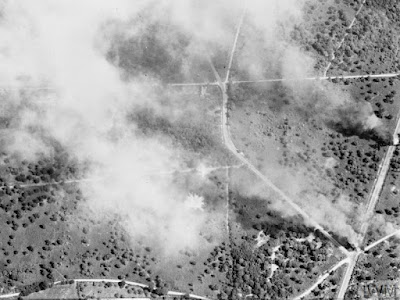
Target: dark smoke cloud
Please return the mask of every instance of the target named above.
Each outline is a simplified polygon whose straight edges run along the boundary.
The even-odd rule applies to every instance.
[[[349,105],[335,109],[332,115],[332,119],[328,120],[327,123],[330,127],[339,132],[345,136],[357,136],[362,139],[371,140],[381,145],[389,145],[393,142],[391,134],[388,128],[384,127],[378,117],[373,112],[369,103],[354,103],[353,105]]]
[[[371,104],[363,100],[354,99],[348,92],[342,90],[339,86],[327,81],[298,81],[294,80],[283,83],[289,88],[292,101],[289,105],[296,105],[303,114],[307,117],[319,117],[332,129],[346,136],[357,136],[363,139],[370,140],[383,145],[391,144],[391,135],[388,128],[385,127],[382,122],[374,113]]]

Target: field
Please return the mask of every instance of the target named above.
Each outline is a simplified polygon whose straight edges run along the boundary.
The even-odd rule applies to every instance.
[[[0,203],[0,294],[12,299],[88,299],[110,298],[192,299],[197,298],[230,300],[249,299],[357,299],[361,287],[372,283],[395,282],[399,276],[400,151],[398,144],[400,99],[399,6],[395,1],[365,0],[305,0],[282,8],[277,0],[275,15],[259,15],[264,6],[244,6],[238,1],[216,3],[207,8],[200,3],[181,15],[186,6],[166,7],[144,6],[137,15],[125,20],[113,19],[101,24],[101,35],[108,39],[105,45],[94,39],[106,66],[118,83],[108,85],[130,87],[107,98],[107,105],[95,97],[109,91],[100,87],[92,102],[68,104],[68,97],[52,104],[72,125],[73,141],[64,136],[68,124],[57,127],[56,134],[40,122],[29,123],[36,113],[47,121],[46,100],[59,97],[56,92],[29,92],[29,85],[19,91],[0,91],[5,113],[0,115]],[[24,158],[29,148],[16,151],[6,145],[14,140],[8,135],[25,130],[52,150]],[[97,167],[107,165],[110,151],[116,164],[103,169]],[[93,109],[80,116],[80,105]],[[86,136],[82,145],[74,141],[75,136]],[[127,93],[129,101],[120,103],[118,97]],[[89,78],[91,90],[99,83]]]

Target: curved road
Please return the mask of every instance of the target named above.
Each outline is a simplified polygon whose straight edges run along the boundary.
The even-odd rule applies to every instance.
[[[340,266],[347,263],[348,265],[339,290],[338,299],[343,299],[348,287],[355,266],[358,258],[362,252],[359,248],[357,251],[349,252],[343,247],[325,230],[316,222],[291,199],[256,168],[238,151],[233,142],[230,134],[228,122],[228,111],[227,106],[229,98],[228,91],[228,84],[265,83],[272,82],[300,80],[322,80],[343,79],[374,78],[385,78],[396,77],[400,75],[399,73],[370,74],[358,75],[336,76],[325,76],[331,64],[328,64],[322,77],[312,77],[296,79],[294,78],[269,79],[255,80],[229,81],[229,77],[238,38],[245,14],[244,12],[239,23],[230,57],[225,82],[222,81],[210,58],[209,61],[217,82],[207,83],[172,84],[172,86],[199,85],[218,85],[222,93],[221,128],[223,142],[233,155],[245,165],[270,188],[283,198],[287,203],[307,221],[320,231],[348,257],[337,264]],[[390,165],[390,161],[396,146],[390,146],[387,151],[378,171],[374,186],[368,202],[366,214],[361,227],[360,244],[361,244],[367,230],[369,221],[378,200]],[[297,299],[310,293],[320,282],[324,281],[327,276],[323,275],[313,286],[296,298]],[[394,136],[395,145],[398,143],[398,139],[397,134],[400,130],[400,120],[398,120]],[[362,4],[356,14],[349,27],[352,27],[366,0],[363,0]],[[372,247],[395,234],[393,233],[371,245],[368,248]],[[347,34],[346,34],[340,42],[336,50],[341,47]]]
[[[221,127],[223,142],[233,155],[245,165],[270,188],[286,201],[290,206],[308,222],[325,236],[348,257],[334,266],[331,270],[335,270],[344,264],[349,264],[342,282],[337,299],[343,299],[352,275],[358,256],[362,253],[359,249],[355,252],[350,252],[342,246],[320,225],[290,198],[264,175],[248,160],[238,151],[233,142],[230,134],[228,122],[228,110],[227,105],[229,100],[228,89],[229,84],[259,83],[296,80],[320,80],[343,79],[370,78],[383,78],[400,76],[398,73],[377,74],[365,75],[331,76],[326,76],[326,73],[329,68],[331,63],[328,64],[323,77],[313,77],[298,79],[287,78],[275,79],[251,80],[235,81],[229,82],[231,69],[235,50],[245,14],[245,8],[238,26],[235,37],[234,44],[230,55],[228,68],[225,81],[222,81],[211,60],[210,64],[217,80],[216,82],[194,83],[180,83],[168,84],[171,86],[202,86],[207,85],[220,87],[222,94]],[[365,221],[363,222],[361,238],[363,238],[368,227],[368,222],[378,199],[388,170],[395,146],[390,146],[380,167],[376,181],[368,205]],[[320,283],[328,277],[329,271],[319,278],[315,284],[295,299],[298,299],[308,294]],[[74,279],[75,282],[119,282],[122,280],[110,279]],[[368,246],[366,250],[389,238],[398,232],[389,235]],[[0,295],[0,298],[10,298],[18,296],[19,292],[6,295]],[[143,287],[147,287],[147,285],[128,281],[124,281],[128,284]],[[364,0],[349,27],[353,25],[356,18],[366,0]],[[208,300],[208,298],[190,294],[191,298],[203,300]],[[185,293],[169,291],[167,295],[185,295]],[[52,89],[52,87],[27,87],[34,89]],[[395,135],[398,131],[400,123],[399,121],[396,128]],[[345,38],[345,36],[339,44],[339,49]],[[61,282],[56,282],[53,284],[58,284]],[[70,182],[75,182],[75,180],[71,180]],[[63,183],[69,183],[68,181]]]
[[[122,281],[124,281],[127,285],[138,286],[144,288],[148,288],[148,285],[143,284],[135,282],[116,279],[73,279],[74,283],[81,282],[91,282],[118,283]],[[212,299],[201,296],[179,292],[173,291],[168,291],[167,295],[172,296],[178,296],[189,295],[189,297],[193,299],[206,300],[210,300]],[[19,293],[10,293],[12,294],[0,295],[0,299],[4,299],[17,297],[21,294]],[[57,285],[61,283],[61,281],[55,281],[52,285]],[[65,280],[68,281],[70,280]]]
[[[213,72],[219,84],[222,94],[221,124],[221,127],[223,142],[230,152],[246,166],[271,189],[279,195],[284,200],[299,214],[304,218],[304,220],[320,231],[327,238],[346,255],[349,255],[349,251],[347,250],[334,239],[330,233],[329,233],[309,215],[289,197],[256,168],[251,162],[244,157],[235,146],[232,140],[229,129],[228,120],[228,109],[227,107],[229,98],[228,91],[229,78],[226,78],[225,82],[222,82],[221,78],[215,68],[210,58],[209,61]],[[234,51],[230,54],[233,55]],[[239,26],[238,33],[240,28]]]
[[[225,145],[233,154],[270,188],[280,196],[284,200],[299,214],[303,217],[306,222],[310,223],[313,227],[317,229],[345,254],[348,255],[349,251],[342,246],[320,225],[309,215],[280,189],[273,183],[264,175],[248,160],[243,156],[235,146],[230,136],[227,113],[228,94],[227,89],[227,84],[223,83],[222,84],[223,101],[221,113],[222,129],[223,141]]]

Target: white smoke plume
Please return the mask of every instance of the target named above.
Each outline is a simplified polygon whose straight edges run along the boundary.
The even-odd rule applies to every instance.
[[[289,174],[279,166],[275,166],[273,175],[267,170],[263,172],[269,174],[271,179],[278,184],[283,191],[298,203],[301,208],[315,221],[328,230],[345,238],[355,246],[358,242],[359,231],[362,219],[362,213],[365,209],[364,205],[360,205],[353,202],[346,196],[343,193],[334,199],[313,189],[305,178]],[[280,212],[286,217],[292,217],[298,214],[295,210],[290,208],[279,196],[268,190],[263,183],[250,176],[246,176],[249,172],[240,171],[236,171],[232,178],[233,183],[231,187],[243,196],[251,198],[254,197],[264,199],[268,199],[270,209]],[[306,224],[312,227],[312,223],[307,220],[303,220]]]
[[[127,114],[140,107],[157,107],[157,97],[154,92],[157,80],[150,78],[146,81],[127,81],[121,75],[121,71],[106,59],[110,40],[105,40],[107,23],[126,22],[139,14],[150,1],[87,1],[43,1],[35,3],[27,1],[3,1],[0,23],[0,65],[1,69],[0,82],[4,89],[18,91],[11,95],[6,93],[1,95],[2,104],[6,109],[3,117],[10,118],[10,125],[2,130],[2,139],[7,142],[6,151],[17,152],[25,158],[34,159],[36,155],[51,155],[52,149],[43,137],[50,137],[62,145],[72,157],[83,163],[90,162],[86,176],[103,179],[83,182],[81,187],[90,208],[101,216],[108,211],[124,215],[126,229],[134,236],[151,236],[151,242],[160,242],[167,253],[175,253],[185,247],[197,248],[203,243],[202,232],[213,234],[213,226],[207,228],[209,218],[218,219],[218,213],[194,210],[185,204],[188,192],[185,187],[174,183],[173,176],[153,177],[144,175],[150,173],[164,173],[185,167],[185,149],[177,148],[166,136],[137,136],[135,124],[128,121]],[[52,91],[41,94],[34,89],[39,86],[48,88]],[[194,174],[198,180],[207,181]]]
[[[140,54],[128,52],[124,58],[114,47],[116,42],[143,41],[146,34],[153,33],[167,59],[176,60],[178,66],[172,70],[182,75],[170,77],[191,81],[195,67],[208,68],[205,49],[216,55],[219,50],[226,55],[225,64],[231,49],[237,24],[245,6],[247,10],[244,24],[262,37],[262,42],[254,39],[268,49],[271,56],[263,57],[247,48],[236,58],[237,71],[245,71],[257,80],[264,75],[266,67],[274,67],[281,75],[294,78],[312,73],[312,59],[293,45],[288,44],[291,28],[302,21],[302,1],[293,0],[203,1],[188,0],[138,1],[121,0],[111,1],[89,0],[0,1],[0,86],[23,88],[25,92],[5,92],[0,94],[1,104],[4,108],[0,118],[13,116],[7,129],[2,130],[2,138],[8,149],[31,159],[37,154],[51,155],[52,149],[45,137],[53,138],[81,162],[91,162],[87,176],[102,177],[106,180],[81,184],[89,206],[100,211],[115,210],[125,215],[128,231],[137,234],[155,233],[155,238],[163,241],[165,248],[172,252],[178,248],[200,245],[202,232],[208,227],[208,219],[219,216],[202,210],[191,211],[184,203],[189,191],[173,183],[173,178],[143,177],[144,173],[156,170],[164,172],[185,167],[185,151],[173,145],[167,137],[159,135],[150,137],[136,135],[136,126],[126,119],[127,113],[143,107],[150,107],[167,117],[175,118],[190,107],[190,99],[186,102],[188,107],[172,102],[160,104],[158,91],[164,88],[156,72],[148,74],[125,58]],[[215,80],[208,69],[201,72],[200,81]],[[50,87],[51,91],[41,93],[28,89],[37,86]],[[143,54],[154,58],[158,53],[151,53],[152,44],[148,41],[150,49],[142,49]],[[287,86],[300,95],[299,90],[289,82]],[[318,208],[321,216],[328,211],[322,206]],[[139,76],[128,76],[131,70],[138,72]],[[325,100],[334,104],[336,99],[329,97]],[[365,126],[375,126],[369,119]],[[323,106],[323,100],[318,105]]]

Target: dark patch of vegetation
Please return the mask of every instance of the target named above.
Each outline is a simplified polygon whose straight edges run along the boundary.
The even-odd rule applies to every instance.
[[[19,287],[20,292],[20,296],[27,296],[32,293],[40,291],[45,290],[52,287],[52,282],[42,281],[41,282],[37,282],[32,284]]]
[[[181,82],[185,80],[181,69],[186,56],[185,49],[189,45],[190,41],[189,37],[183,33],[181,29],[167,20],[154,20],[151,13],[154,9],[153,7],[143,11],[138,18],[124,25],[136,28],[138,32],[132,36],[127,37],[123,34],[116,32],[111,38],[113,41],[107,55],[108,60],[115,64],[124,71],[127,76],[132,77],[143,76],[151,78],[156,78],[164,82]]]
[[[163,134],[170,137],[184,148],[191,151],[200,152],[208,152],[216,148],[216,143],[209,133],[204,131],[201,127],[196,125],[195,122],[182,121],[178,120],[173,122],[161,116],[157,116],[151,109],[144,109],[143,110],[137,111],[131,115],[131,120],[137,124],[138,128],[144,135],[155,134]],[[188,116],[186,119],[190,119]]]

